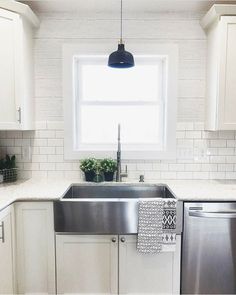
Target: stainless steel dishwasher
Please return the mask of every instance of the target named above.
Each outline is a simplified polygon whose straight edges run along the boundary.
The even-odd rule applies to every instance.
[[[236,203],[229,203],[223,202],[219,203],[211,202],[206,202],[202,203],[184,203],[184,223],[183,234],[182,257],[181,294],[236,294]]]

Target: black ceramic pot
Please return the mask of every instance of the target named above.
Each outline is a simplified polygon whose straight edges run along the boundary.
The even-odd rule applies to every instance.
[[[107,181],[113,181],[114,177],[114,172],[104,172],[104,180]]]
[[[83,173],[85,174],[85,180],[88,182],[92,182],[94,179],[96,175],[94,171],[91,171]]]

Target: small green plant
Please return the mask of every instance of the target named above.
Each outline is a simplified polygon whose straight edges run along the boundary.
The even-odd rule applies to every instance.
[[[94,172],[96,173],[98,169],[98,161],[94,158],[86,158],[88,159],[84,159],[81,161],[80,168],[84,173],[89,172]]]
[[[5,159],[1,159],[0,162],[0,170],[9,169],[17,168],[16,167],[16,158],[14,154],[12,157],[8,155],[6,155]]]
[[[3,181],[6,182],[13,182],[17,180],[16,158],[14,154],[13,156],[6,155],[5,159],[1,159],[0,162],[0,174],[3,175]]]
[[[117,169],[117,162],[115,160],[111,159],[105,159],[101,160],[100,164],[100,168],[103,173],[110,173],[108,172],[112,173],[112,172],[114,173]]]

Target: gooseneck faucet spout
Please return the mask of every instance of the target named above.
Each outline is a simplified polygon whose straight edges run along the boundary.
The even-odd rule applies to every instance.
[[[127,165],[126,168],[126,172],[124,173],[122,173],[121,166],[121,141],[120,137],[121,127],[119,123],[118,126],[118,141],[117,158],[117,169],[116,178],[116,182],[120,182],[122,181],[122,177],[128,177],[127,170]]]

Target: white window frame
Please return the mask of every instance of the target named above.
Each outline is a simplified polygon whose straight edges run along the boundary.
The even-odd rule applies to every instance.
[[[64,144],[64,153],[65,159],[71,160],[80,159],[93,156],[99,158],[116,156],[116,150],[100,151],[96,150],[90,151],[86,151],[76,150],[76,132],[77,128],[76,117],[77,94],[74,85],[74,80],[76,75],[75,70],[74,63],[79,56],[108,56],[110,52],[114,51],[114,42],[110,43],[107,42],[103,44],[93,43],[71,44],[63,44],[63,89],[64,111],[64,127],[65,131]],[[174,44],[146,44],[129,42],[126,49],[130,51],[135,55],[140,56],[159,56],[164,59],[166,59],[166,64],[167,78],[165,90],[166,94],[164,109],[164,116],[165,120],[164,124],[165,128],[164,133],[164,151],[140,151],[136,150],[132,151],[122,151],[122,158],[127,160],[132,159],[172,159],[176,157],[176,128],[177,104],[178,52],[178,46]]]

